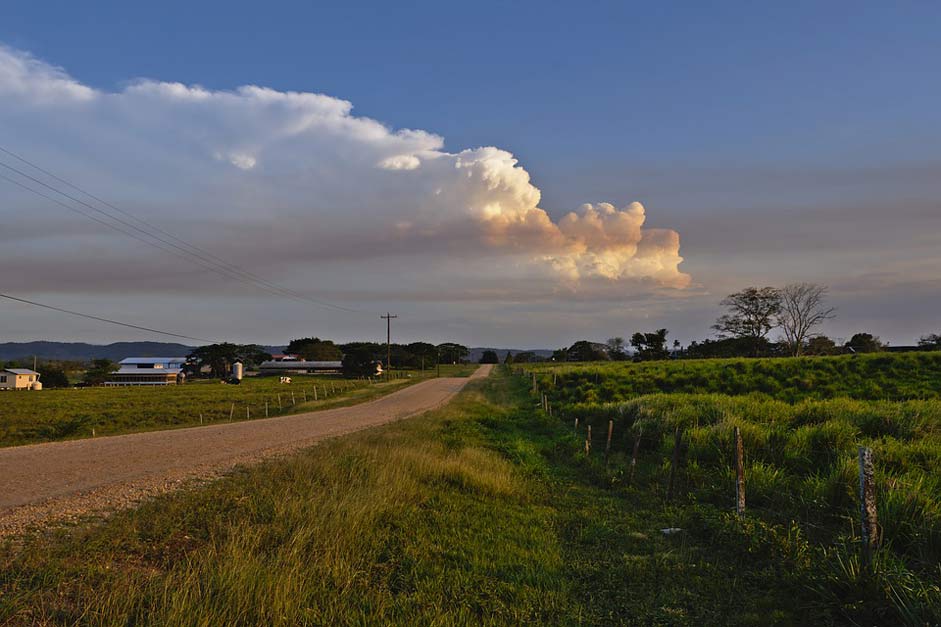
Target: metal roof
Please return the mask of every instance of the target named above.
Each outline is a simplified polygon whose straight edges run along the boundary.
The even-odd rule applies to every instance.
[[[0,370],[0,371],[20,375],[39,375],[39,373],[35,371],[28,369],[24,369],[10,368],[8,369]]]

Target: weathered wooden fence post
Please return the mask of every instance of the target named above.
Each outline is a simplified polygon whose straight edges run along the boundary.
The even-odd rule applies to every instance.
[[[677,470],[679,464],[682,439],[682,432],[680,426],[676,426],[675,431],[674,446],[669,477],[667,499],[672,500],[674,492]]]
[[[292,390],[291,395],[292,406],[296,405],[295,399],[295,395],[293,391]]]
[[[268,402],[266,398],[265,403],[265,414],[266,418],[269,417],[269,411]]]
[[[736,483],[736,512],[739,517],[743,517],[745,512],[746,500],[744,469],[744,455],[743,444],[740,429],[737,425],[734,429],[733,437],[735,453]]]
[[[578,429],[579,419],[576,417],[574,420],[574,432],[577,436]]]
[[[230,422],[232,420],[234,415],[234,409],[235,405],[234,401],[231,405],[230,410],[230,414],[229,418]]]
[[[874,477],[874,469],[871,449],[867,447],[858,447],[859,461],[859,479],[861,522],[862,558],[863,567],[870,569],[873,554],[879,545],[879,535]]]
[[[307,402],[307,398],[306,389],[303,389],[302,387],[303,401],[305,403]]]
[[[642,435],[642,430],[636,434],[633,448],[630,466],[629,483],[632,483],[634,478]]]
[[[613,431],[613,420],[609,420],[607,437],[605,451],[605,463],[607,464],[610,453]]]
[[[281,398],[280,394],[277,395],[278,407],[279,411],[282,410],[282,405]]]
[[[246,404],[246,419],[250,419],[250,409],[248,404]]]
[[[591,425],[588,425],[587,430],[587,434],[585,444],[585,450],[586,456],[590,455],[591,449]]]
[[[313,393],[314,401],[317,401],[318,399],[317,388],[315,385],[313,388]]]

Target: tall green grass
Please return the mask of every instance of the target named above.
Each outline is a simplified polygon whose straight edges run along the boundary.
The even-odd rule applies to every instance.
[[[917,353],[888,353],[830,357],[686,360],[646,362],[614,362],[579,364],[535,364],[528,366],[528,371],[537,373],[541,389],[548,390],[561,402],[606,402],[624,400],[635,396],[658,393],[715,393],[733,395],[757,394],[770,398],[791,402],[807,399],[823,399],[847,397],[863,400],[895,400],[941,398],[941,351]]]
[[[777,527],[792,527],[812,552],[825,554],[830,563],[840,565],[839,573],[829,572],[830,580],[816,582],[822,595],[880,585],[895,617],[921,624],[927,616],[941,621],[941,437],[941,400],[939,396],[941,353],[829,358],[715,361],[535,367],[539,387],[549,395],[556,414],[595,427],[595,447],[603,446],[603,434],[609,420],[614,422],[614,456],[606,471],[614,480],[625,475],[635,438],[640,438],[642,465],[659,470],[638,485],[661,495],[670,466],[675,428],[683,432],[682,467],[678,478],[683,499],[690,503],[730,509],[734,501],[733,429],[740,428],[746,455],[745,477],[750,518]],[[859,559],[858,449],[861,445],[872,449],[876,465],[878,514],[883,541],[874,575],[861,571]]]

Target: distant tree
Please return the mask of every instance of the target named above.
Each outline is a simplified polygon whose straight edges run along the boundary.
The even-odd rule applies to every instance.
[[[411,356],[411,362],[416,367],[421,367],[422,364],[427,367],[433,366],[437,364],[437,359],[438,351],[435,345],[425,342],[415,342],[408,344],[405,348]]]
[[[752,346],[752,356],[758,356],[762,342],[776,325],[778,316],[781,310],[781,292],[775,287],[748,287],[740,292],[734,293],[725,298],[720,304],[728,309],[729,313],[720,316],[713,327],[722,339],[729,337],[747,339]]]
[[[316,337],[310,338],[303,338],[292,340],[285,351],[289,354],[295,354],[306,360],[313,361],[336,361],[342,359],[342,352],[331,340],[322,340]]]
[[[627,355],[625,351],[625,341],[623,337],[616,336],[607,340],[608,356],[613,360],[620,361],[627,359]]]
[[[855,353],[869,353],[882,351],[884,347],[879,338],[868,333],[855,333],[845,345],[846,348]]]
[[[833,318],[835,309],[824,305],[827,290],[825,286],[812,283],[793,283],[787,285],[778,292],[780,305],[777,315],[777,322],[784,334],[786,342],[792,356],[800,356],[806,342],[814,336],[814,329],[819,326],[825,321]]]
[[[440,353],[442,363],[460,363],[469,355],[469,349],[465,346],[454,343],[441,343],[437,348]]]
[[[499,358],[497,354],[494,350],[484,350],[479,363],[482,364],[495,364],[499,363]]]
[[[342,360],[344,374],[349,377],[372,376],[376,374],[376,366],[377,360],[373,349],[366,343],[362,343],[346,350]]]
[[[551,357],[551,361],[559,362],[563,362],[568,361],[568,348],[562,348],[553,351],[553,353]]]
[[[780,345],[770,342],[765,337],[756,341],[750,338],[725,338],[717,340],[707,339],[700,341],[692,341],[685,351],[685,357],[699,359],[708,358],[757,357],[768,357],[783,354]]]
[[[576,362],[599,361],[603,361],[610,360],[605,345],[599,344],[583,340],[574,343],[567,351],[567,360]]]
[[[930,334],[920,338],[918,344],[919,347],[925,350],[941,350],[941,334]]]
[[[804,354],[817,356],[832,355],[839,353],[840,349],[832,339],[823,335],[816,335],[808,340],[804,349]]]
[[[40,374],[40,380],[44,388],[62,388],[69,387],[70,383],[66,372],[62,369],[46,365],[42,365],[37,369]]]
[[[513,363],[531,363],[537,361],[535,353],[528,351],[522,351],[513,355]]]
[[[110,375],[118,370],[120,366],[108,359],[96,359],[91,362],[90,366],[85,372],[83,376],[83,382],[87,385],[101,385],[110,379]]]
[[[220,378],[227,376],[233,364],[239,361],[249,368],[271,359],[271,355],[255,344],[241,345],[229,343],[221,343],[198,347],[191,352],[187,359],[189,370],[198,373],[205,365],[210,368],[212,376]]]
[[[666,346],[668,331],[667,329],[660,329],[653,333],[642,333],[638,332],[633,334],[630,341],[631,345],[636,351],[636,357],[640,360],[653,360],[666,359],[670,356]]]

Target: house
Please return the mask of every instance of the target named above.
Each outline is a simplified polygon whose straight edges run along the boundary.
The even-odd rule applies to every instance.
[[[146,386],[182,384],[185,380],[183,369],[187,361],[186,357],[156,358],[144,358],[132,357],[119,361],[120,369],[111,375],[105,386]]]
[[[260,373],[266,375],[278,374],[280,375],[289,374],[341,374],[343,369],[342,361],[314,361],[298,360],[278,361],[273,360],[262,362],[259,367]]]
[[[34,370],[24,369],[13,368],[9,369],[0,369],[0,390],[22,390],[41,389],[41,385],[39,382],[40,374]]]

